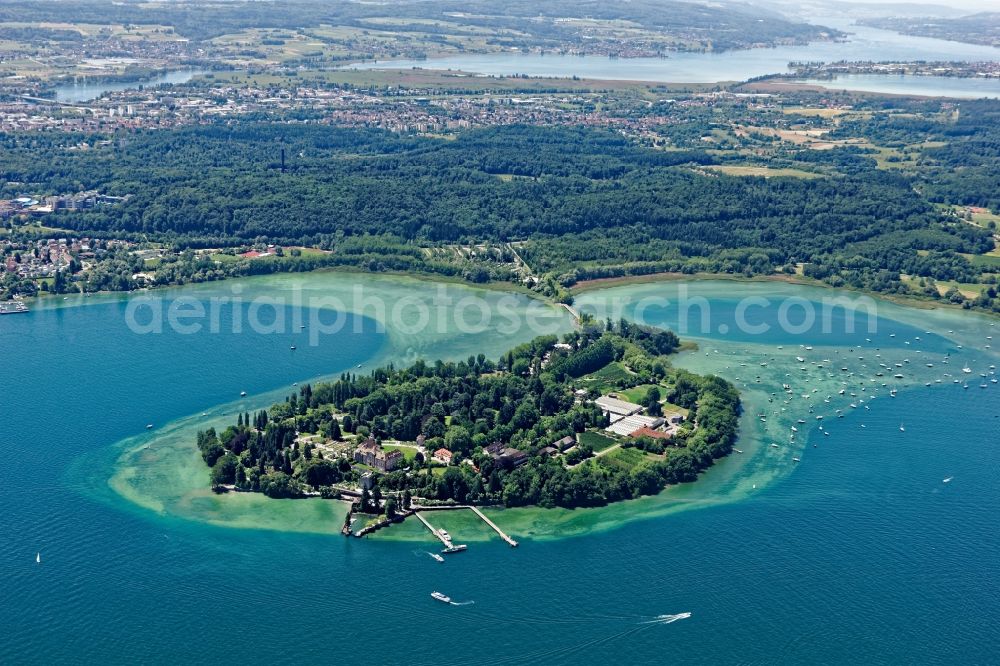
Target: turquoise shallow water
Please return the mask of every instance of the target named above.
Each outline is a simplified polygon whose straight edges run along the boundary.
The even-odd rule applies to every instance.
[[[994,329],[987,321],[960,313],[920,312],[884,305],[879,353],[915,356],[915,336],[924,338],[921,352],[975,367],[971,389],[948,383],[925,388],[920,375],[893,400],[882,393],[870,406],[829,423],[830,437],[810,430],[797,466],[764,450],[733,457],[711,474],[721,493],[761,470],[780,470],[775,478],[742,500],[623,525],[618,530],[561,540],[524,540],[516,551],[493,539],[441,565],[426,556],[427,545],[410,542],[223,528],[146,511],[103,488],[118,453],[110,443],[237,398],[241,389],[255,395],[396,353],[469,354],[476,338],[400,339],[368,328],[290,354],[287,336],[136,336],[123,325],[124,300],[98,299],[81,307],[46,309],[0,319],[0,345],[5,373],[0,438],[6,449],[0,472],[0,582],[0,663],[157,663],[238,661],[252,663],[605,663],[626,654],[633,663],[993,663],[1000,650],[999,530],[1000,492],[1000,388],[978,389],[979,372],[997,360],[981,343]],[[746,385],[749,409],[777,409],[737,360],[779,344],[799,350],[794,339],[726,339],[715,336],[679,362],[714,370]],[[703,282],[691,288],[718,305],[719,322],[726,317],[725,295],[776,287]],[[855,342],[813,331],[801,341],[826,354]],[[447,607],[428,598],[436,588],[473,605]],[[667,624],[643,624],[659,615],[688,612],[692,617]],[[395,293],[426,292],[426,284],[400,281]],[[584,304],[622,295],[619,289],[585,295]],[[829,292],[778,287],[811,300]],[[477,339],[489,351],[501,342],[488,332]]]

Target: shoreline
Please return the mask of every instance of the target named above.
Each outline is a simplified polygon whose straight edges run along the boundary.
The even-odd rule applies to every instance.
[[[570,288],[570,292],[574,297],[597,290],[628,286],[663,282],[704,281],[728,281],[738,283],[766,283],[771,282],[836,291],[848,292],[890,302],[900,306],[921,310],[933,311],[937,310],[970,312],[1000,319],[1000,314],[981,309],[966,309],[957,304],[915,296],[888,293],[850,287],[834,287],[818,280],[813,280],[802,276],[782,274],[747,276],[729,274],[699,273],[688,274],[675,272],[668,272],[631,276],[621,276],[580,281]]]
[[[286,502],[270,499],[258,493],[232,493],[217,497],[211,492],[207,472],[194,444],[194,431],[205,426],[226,423],[237,410],[266,406],[286,392],[288,387],[281,386],[263,393],[206,408],[209,418],[192,414],[176,418],[151,433],[139,433],[100,450],[101,470],[110,474],[92,474],[91,490],[113,505],[125,505],[150,518],[171,518],[229,528],[318,533],[339,535],[345,505],[315,498]],[[655,495],[617,502],[602,507],[569,509],[530,507],[485,509],[515,539],[547,540],[576,537],[613,530],[634,522],[654,518],[683,510],[739,502],[787,477],[795,467],[784,458],[801,454],[816,435],[808,433],[793,446],[780,450],[767,449],[766,436],[754,415],[769,408],[768,393],[783,382],[776,374],[767,384],[738,384],[744,409],[737,446],[746,453],[721,459],[694,482],[669,486]],[[717,373],[731,380],[732,371],[722,367],[738,353],[773,354],[773,344],[712,340],[712,346],[723,350],[723,354],[682,353],[675,365],[700,374]],[[401,358],[411,340],[395,337],[388,326],[386,343],[361,367],[372,368]],[[419,344],[421,357],[461,356],[464,352],[454,349],[450,333]],[[427,541],[427,531],[394,526],[378,536],[384,540]],[[404,284],[414,276],[393,276],[385,278],[397,295],[406,295],[427,279]],[[509,346],[509,340],[493,341],[479,337],[473,343],[478,347]],[[803,415],[798,408],[774,419],[780,424]],[[462,528],[455,531],[465,541],[476,541],[475,533]],[[939,318],[959,317],[958,311],[939,309]],[[362,278],[373,274],[336,272],[337,276]],[[915,314],[895,321],[919,320],[919,311],[909,308]],[[329,368],[321,377],[337,377],[337,368]],[[743,282],[765,282],[760,278],[732,280]],[[647,283],[663,276],[640,276]],[[463,283],[460,288],[475,288]]]
[[[500,281],[473,283],[461,277],[421,271],[369,271],[353,266],[319,267],[309,271],[285,271],[243,276],[232,276],[212,281],[162,285],[124,291],[71,292],[64,294],[43,293],[21,298],[22,302],[44,304],[60,299],[115,295],[126,296],[133,294],[156,293],[171,289],[177,289],[286,275],[335,274],[354,276],[407,278],[422,282],[447,284],[499,293],[520,295],[541,303],[560,308],[562,304],[519,283]],[[864,295],[917,309],[966,311],[962,306],[942,300],[861,289],[848,286],[834,287],[823,282],[797,275],[779,274],[746,276],[726,273],[708,273],[659,272],[649,274],[600,278],[579,281],[567,290],[574,297],[600,289],[661,282],[700,281],[727,281],[741,283],[759,283],[774,282]],[[1000,314],[982,309],[971,309],[967,311],[998,318]]]

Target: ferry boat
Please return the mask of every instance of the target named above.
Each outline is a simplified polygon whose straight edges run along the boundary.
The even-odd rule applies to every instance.
[[[444,603],[451,603],[451,599],[446,595],[437,591],[431,593],[432,598],[433,598]]]
[[[446,548],[441,551],[441,553],[450,554],[464,551],[467,549],[467,545],[461,544],[457,544],[459,545],[454,545]]]

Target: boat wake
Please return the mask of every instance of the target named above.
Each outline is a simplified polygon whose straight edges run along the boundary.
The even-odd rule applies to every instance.
[[[457,602],[452,601],[449,605],[456,606],[466,606],[475,604],[475,601]]]
[[[690,612],[684,612],[679,614],[664,614],[657,616],[653,619],[642,622],[639,624],[669,624],[681,620],[690,618],[693,614]]]

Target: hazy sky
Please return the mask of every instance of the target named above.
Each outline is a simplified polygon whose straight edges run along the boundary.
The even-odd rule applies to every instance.
[[[1000,0],[840,0],[846,2],[872,3],[879,4],[930,4],[941,5],[958,9],[973,11],[996,11],[1000,12]]]

